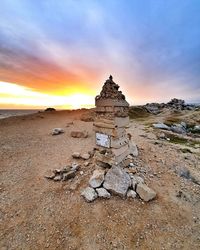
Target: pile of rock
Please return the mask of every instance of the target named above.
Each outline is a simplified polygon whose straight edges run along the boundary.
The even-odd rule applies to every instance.
[[[175,133],[182,134],[196,133],[200,133],[200,126],[198,125],[189,126],[184,122],[180,122],[182,123],[171,124],[173,125],[167,125],[163,123],[159,123],[153,124],[154,129],[155,128],[171,131]]]
[[[75,177],[77,172],[78,171],[80,166],[76,163],[72,163],[72,165],[68,166],[63,167],[65,168],[52,170],[47,171],[47,172],[44,177],[51,180],[56,181],[67,181],[67,180]]]
[[[150,113],[151,113],[155,115],[159,114],[164,108],[175,110],[193,110],[197,108],[195,105],[191,104],[186,104],[184,100],[175,98],[171,99],[168,103],[148,103],[145,105],[144,106],[146,110]]]
[[[89,186],[83,190],[81,194],[87,202],[91,202],[98,198],[105,198],[109,199],[113,195],[117,195],[123,198],[136,198],[137,195],[145,201],[149,201],[155,198],[156,192],[150,188],[144,183],[144,179],[134,173],[130,173],[122,167],[118,165],[114,165],[108,170],[101,168],[96,169],[91,177],[89,181]]]

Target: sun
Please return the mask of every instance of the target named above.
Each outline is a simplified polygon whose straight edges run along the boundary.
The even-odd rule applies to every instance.
[[[94,97],[89,95],[84,94],[80,94],[78,93],[76,94],[75,94],[68,96],[68,102],[72,109],[77,109],[87,107],[93,107],[94,105]]]

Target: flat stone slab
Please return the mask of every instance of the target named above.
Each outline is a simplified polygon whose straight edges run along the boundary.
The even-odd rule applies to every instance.
[[[104,179],[103,187],[112,193],[118,195],[122,197],[125,197],[128,189],[131,185],[131,179],[124,169],[118,166],[114,166],[112,167],[111,167],[105,176],[105,181]]]
[[[145,201],[149,201],[155,198],[156,196],[156,192],[150,188],[145,184],[141,183],[137,184],[136,193],[137,191],[137,193],[140,197],[142,199]]]

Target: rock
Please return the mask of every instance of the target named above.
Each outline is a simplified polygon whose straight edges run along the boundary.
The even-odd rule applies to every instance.
[[[62,176],[61,175],[57,175],[52,179],[55,181],[61,181],[62,180]]]
[[[187,128],[187,124],[185,122],[181,122],[180,125],[184,128],[186,129]]]
[[[138,156],[138,150],[137,145],[133,142],[130,141],[129,144],[130,151],[130,155],[134,155],[132,156],[136,157]]]
[[[135,167],[135,166],[132,162],[128,165],[131,167]]]
[[[105,170],[100,169],[96,169],[95,171],[94,169],[93,175],[91,177],[89,181],[89,185],[94,188],[100,187],[104,180]]]
[[[200,125],[195,125],[193,129],[195,132],[200,132]]]
[[[134,177],[137,183],[137,184],[142,183],[143,184],[144,183],[144,179],[141,177],[137,175],[134,176]]]
[[[67,173],[63,173],[63,177],[62,180],[66,181],[67,180],[75,177],[75,171],[72,170]]]
[[[109,199],[111,196],[109,192],[104,188],[97,188],[96,190],[98,194],[99,197],[101,198],[105,198]]]
[[[52,131],[52,135],[58,135],[65,132],[64,131],[62,128],[54,128]]]
[[[82,156],[81,155],[79,152],[74,152],[72,155],[73,158],[78,159]]]
[[[80,175],[83,175],[85,173],[82,171],[80,171]]]
[[[133,175],[131,178],[131,185],[134,191],[136,190],[136,187],[138,183],[135,177]]]
[[[81,157],[82,159],[87,160],[90,158],[90,154],[86,153],[84,154],[82,154]]]
[[[125,170],[118,166],[112,166],[108,171],[106,175],[105,174],[105,179],[103,185],[103,187],[112,193],[118,195],[122,197],[125,197],[128,189],[131,185],[131,179],[129,175],[127,174]]]
[[[91,202],[95,200],[98,196],[96,192],[93,188],[89,187],[85,188],[81,193],[81,197],[82,195],[86,200],[87,202]]]
[[[84,162],[84,164],[82,164],[86,167],[89,166],[90,163],[88,162]]]
[[[149,201],[155,198],[156,196],[156,192],[150,188],[145,184],[141,183],[137,184],[136,193],[137,191],[137,193],[140,197],[142,199],[145,201]]]
[[[171,131],[175,133],[182,134],[186,133],[186,129],[182,126],[180,124],[176,124],[176,125],[171,126]]]
[[[127,197],[130,198],[134,198],[132,199],[136,198],[137,194],[135,191],[131,190],[130,189],[127,193]]]
[[[159,133],[161,134],[157,137],[160,139],[161,139],[165,140],[166,138],[166,137],[165,133]]]
[[[54,108],[48,107],[50,108],[47,108],[43,111],[48,112],[56,111],[56,109]]]
[[[74,171],[78,171],[80,167],[80,165],[76,163],[72,163],[71,170]]]
[[[153,124],[154,129],[155,128],[167,130],[170,130],[170,127],[163,123],[156,123],[158,124]]]
[[[47,170],[44,176],[45,178],[49,179],[53,179],[55,177],[55,173],[51,170]]]
[[[88,136],[88,132],[86,131],[72,131],[71,133],[71,137],[76,138],[87,138]]]

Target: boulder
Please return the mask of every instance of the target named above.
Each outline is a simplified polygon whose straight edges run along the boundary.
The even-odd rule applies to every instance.
[[[132,199],[136,198],[137,194],[135,191],[131,190],[130,189],[127,193],[127,198],[134,198]]]
[[[112,166],[111,169],[110,168],[105,176],[105,179],[103,185],[103,187],[112,193],[118,195],[122,197],[125,197],[128,189],[131,185],[131,179],[124,169],[118,166]]]
[[[145,184],[141,183],[137,184],[136,193],[137,191],[137,193],[140,197],[142,199],[145,201],[149,201],[155,198],[156,196],[156,192],[150,188]]]
[[[90,154],[86,153],[84,154],[82,154],[81,157],[82,159],[87,160],[90,158]]]
[[[71,133],[71,137],[76,138],[87,138],[88,136],[88,132],[86,131],[72,131]]]
[[[104,180],[105,170],[99,169],[95,169],[97,170],[94,170],[93,174],[90,179],[89,181],[89,185],[94,188],[100,187],[102,184]]]
[[[98,194],[99,197],[101,198],[105,198],[109,199],[111,196],[109,192],[104,188],[97,188],[96,190]]]
[[[154,129],[155,128],[167,130],[170,130],[170,127],[163,123],[155,123],[157,124],[153,124]]]
[[[81,157],[81,154],[78,152],[74,152],[72,155],[73,158],[77,159]]]
[[[89,187],[85,188],[81,193],[81,196],[83,196],[87,202],[91,202],[95,200],[98,196],[96,192],[93,188]]]
[[[65,132],[64,131],[62,128],[54,128],[52,131],[52,135],[58,135]]]

